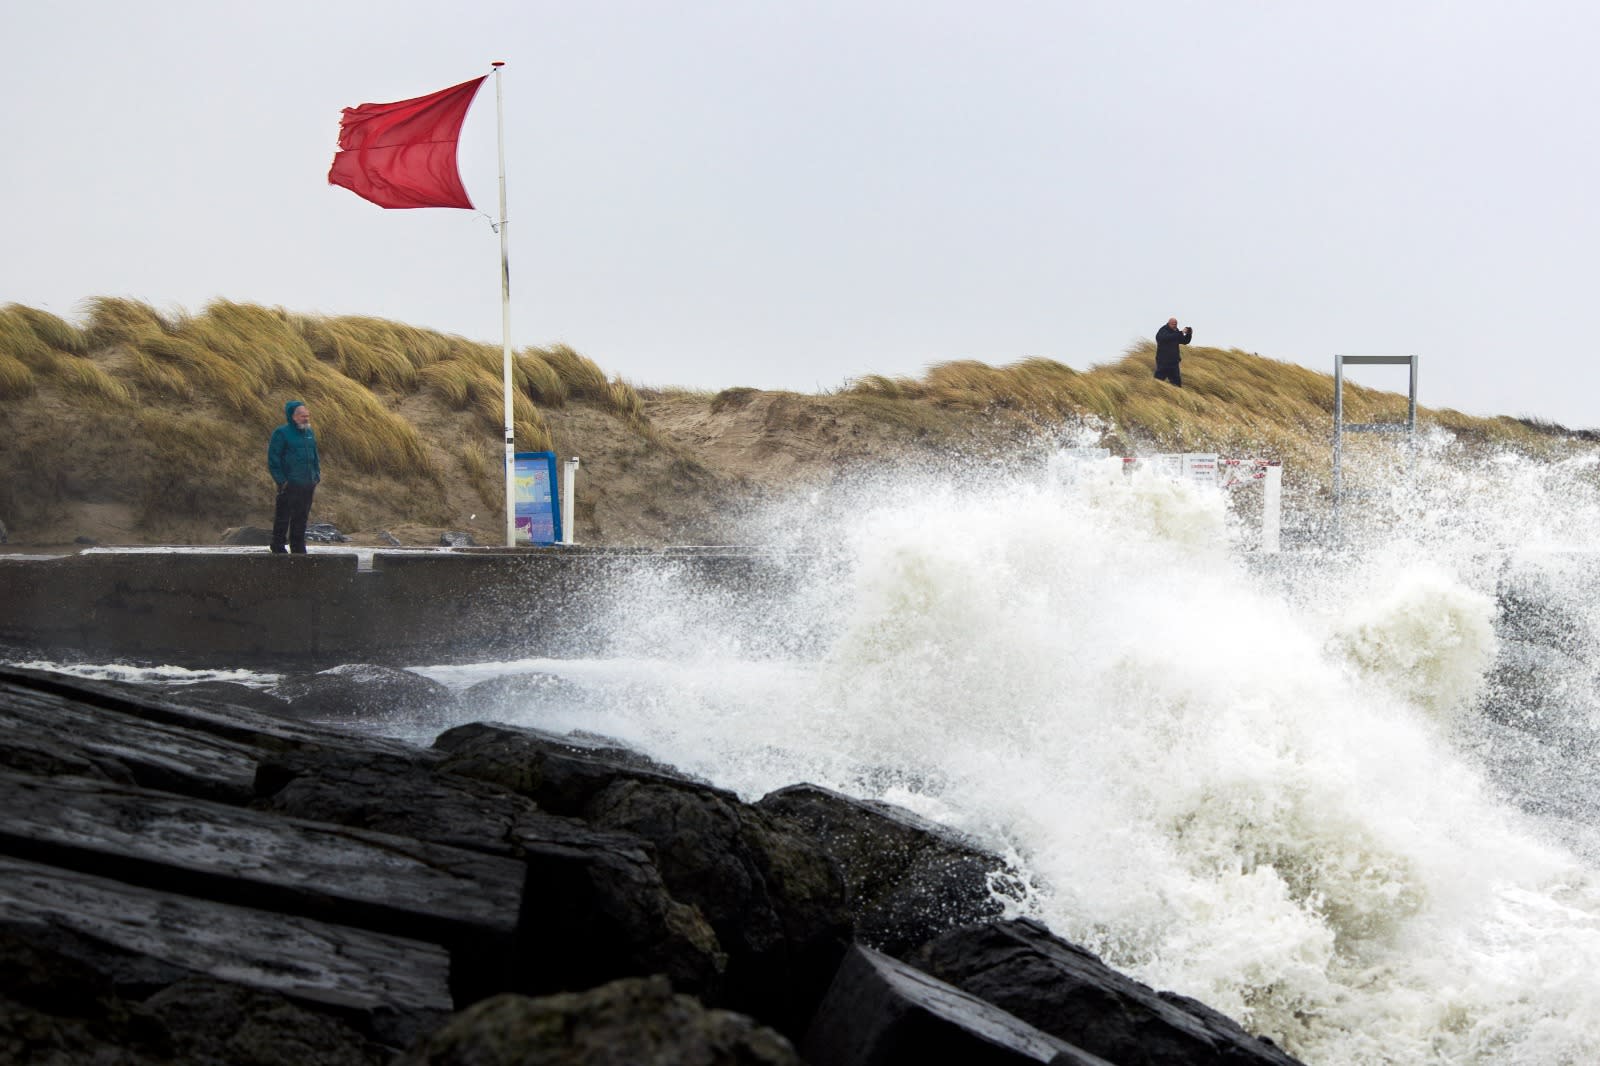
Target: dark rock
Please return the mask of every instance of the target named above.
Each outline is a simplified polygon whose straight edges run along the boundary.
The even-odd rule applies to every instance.
[[[520,822],[515,837],[528,866],[530,948],[516,990],[541,994],[592,985],[619,977],[664,973],[676,988],[712,1000],[721,993],[726,960],[713,931],[697,910],[670,897],[647,844],[632,835],[594,829],[568,819],[548,817]]]
[[[100,543],[95,539],[82,534],[74,538],[74,543],[79,545],[88,546],[96,546]]]
[[[601,981],[624,975],[666,972],[680,989],[710,994],[720,988],[726,960],[713,931],[697,911],[671,897],[642,840],[632,835],[595,830],[573,820],[541,814],[531,800],[487,782],[433,771],[437,757],[420,752],[413,758],[336,753],[291,754],[263,760],[256,782],[262,806],[281,813],[517,858],[526,863],[534,907],[521,917],[538,946],[515,961],[510,979],[521,991],[548,991]]]
[[[144,1001],[143,1008],[162,1021],[173,1035],[179,1061],[195,1063],[244,1064],[251,1066],[378,1066],[391,1060],[392,1051],[372,1042],[337,1018],[306,1009],[274,993],[209,979],[189,979],[166,988]]]
[[[651,842],[662,878],[673,897],[697,908],[705,916],[728,955],[727,994],[718,1002],[753,1015],[789,1033],[800,1030],[828,984],[851,932],[842,879],[835,865],[804,839],[730,793],[693,780],[635,755],[597,746],[580,747],[571,740],[538,731],[499,726],[470,725],[449,731],[436,739],[435,748],[449,753],[441,768],[498,782],[534,799],[546,811],[580,817],[598,827],[621,830]]]
[[[1094,954],[1057,938],[1036,921],[1020,919],[953,930],[915,952],[911,963],[1059,1038],[1116,1063],[1137,1066],[1297,1066],[1298,1062],[1270,1041],[1252,1035],[1225,1016],[1186,997],[1157,992],[1103,964]]]
[[[4,522],[0,520],[0,544],[4,544],[8,543],[8,531]]]
[[[1011,876],[1001,858],[980,848],[953,831],[886,804],[852,798],[814,785],[796,785],[770,793],[756,806],[802,830],[839,864],[846,881],[859,941],[898,958],[948,929],[999,916],[1004,910],[994,891],[997,882],[1003,886]]]
[[[229,689],[187,693],[188,705],[148,689],[0,665],[0,989],[0,1061],[122,1064],[367,1063],[434,1030],[449,1009],[501,994],[554,995],[628,978],[650,978],[527,1010],[525,1004],[412,1053],[428,1062],[489,1061],[532,1033],[559,1024],[547,1061],[794,1061],[752,1023],[670,996],[669,986],[806,1039],[814,1064],[923,1061],[1096,1063],[1087,1047],[1118,1063],[1285,1066],[1294,1061],[1199,1003],[1143,987],[1028,922],[949,929],[899,962],[859,945],[837,966],[851,931],[846,886],[885,941],[907,946],[961,914],[982,913],[998,859],[904,812],[807,787],[783,790],[755,805],[605,739],[480,724],[449,730],[431,751],[228,705]],[[963,993],[908,965],[937,970]]]
[[[122,784],[137,784],[198,797],[241,803],[250,798],[258,750],[244,742],[221,738],[91,706],[57,692],[39,690],[0,676],[0,764],[35,774],[88,776]]]
[[[225,545],[244,546],[269,546],[271,542],[271,529],[248,525],[237,527],[231,527],[222,534],[219,542]]]
[[[8,1063],[101,1064],[108,1066],[155,1066],[170,1063],[174,1048],[171,1035],[155,1016],[117,995],[108,980],[91,965],[59,949],[64,941],[74,938],[46,930],[0,923],[0,1060]]]
[[[288,703],[296,716],[323,722],[365,721],[443,721],[455,707],[455,700],[448,688],[438,682],[411,671],[368,664],[356,664],[337,667],[311,675],[298,675],[281,680],[272,692]]]
[[[41,670],[0,665],[0,705],[17,705],[42,699],[58,713],[70,713],[74,707],[78,714],[95,718],[106,712],[106,721],[140,720],[237,742],[267,751],[340,749],[411,754],[417,750],[414,746],[397,741],[260,714],[239,706],[181,705],[144,686],[121,682],[78,678]]]
[[[443,945],[452,953],[452,992],[459,996],[504,990],[512,964],[520,956],[519,920],[527,871],[521,862],[406,838],[278,816],[147,790],[131,789],[75,778],[35,778],[0,772],[0,807],[8,812],[0,843],[11,856],[141,886],[253,909],[269,910]]]
[[[123,683],[65,678],[43,672],[0,667],[0,765],[35,774],[87,776],[241,805],[253,797],[257,761],[270,752],[330,750],[413,753],[418,749],[377,738],[361,738],[254,713],[248,710],[199,700],[181,706],[146,688]]]
[[[329,523],[309,523],[306,530],[306,539],[308,543],[314,542],[323,543],[341,543],[350,541],[350,537],[342,533],[333,525]]]
[[[300,818],[360,828],[502,855],[518,854],[512,832],[520,820],[538,813],[533,801],[493,784],[456,775],[433,772],[439,756],[420,750],[409,756],[334,751],[286,753],[264,757],[258,765],[255,780],[256,807]]]
[[[696,785],[711,788],[708,784],[606,739],[582,734],[563,735],[531,728],[472,722],[449,730],[436,737],[433,748],[445,755],[441,769],[496,783],[535,800],[543,810],[579,818],[591,799],[614,782],[622,779]],[[737,800],[732,792],[717,790],[730,799]]]
[[[394,547],[398,547],[402,545],[401,541],[389,531],[385,530],[379,532],[377,536],[384,544]]]
[[[1019,1066],[1042,1063],[1058,1066],[1106,1066],[1110,1064],[1044,1032],[994,1006],[885,955],[856,944],[848,952],[800,1048],[807,1061],[830,1066],[896,1066],[903,1063],[958,1063],[962,1066]]]
[[[334,924],[158,891],[55,867],[0,857],[0,922],[38,947],[46,947],[95,971],[96,979],[129,1001],[178,982],[207,975],[279,994],[335,1014],[385,1044],[404,1046],[442,1021],[451,1009],[448,955],[438,946]]]
[[[612,783],[589,803],[585,816],[595,825],[624,830],[652,842],[663,880],[674,897],[696,907],[708,920],[729,956],[726,993],[719,1002],[764,1019],[785,1032],[799,1034],[820,1000],[852,934],[843,881],[837,867],[801,836],[787,831],[759,811],[701,786],[625,780]]]
[[[165,686],[160,690],[166,699],[184,705],[216,709],[235,708],[246,708],[260,713],[287,717],[293,715],[288,701],[263,689],[234,682],[220,681],[206,681],[189,684]]]
[[[441,534],[439,542],[441,546],[452,547],[467,547],[476,546],[476,542],[470,533],[455,531],[446,531]]]
[[[397,1061],[395,1066],[637,1066],[641,1064],[700,1063],[721,1066],[804,1066],[791,1044],[780,1035],[736,1013],[707,1009],[687,995],[675,995],[664,977],[622,979],[585,992],[534,999],[518,996],[495,997],[468,1008]]]
[[[547,673],[530,672],[503,675],[474,684],[458,694],[457,702],[463,712],[476,718],[498,719],[524,716],[581,705],[588,700],[588,695],[582,688],[563,678]]]

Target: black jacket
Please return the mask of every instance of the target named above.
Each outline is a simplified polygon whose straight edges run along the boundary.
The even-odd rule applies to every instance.
[[[1190,343],[1192,339],[1192,326],[1180,330],[1164,324],[1156,333],[1156,361],[1158,366],[1173,366],[1179,363],[1181,358],[1179,346]]]

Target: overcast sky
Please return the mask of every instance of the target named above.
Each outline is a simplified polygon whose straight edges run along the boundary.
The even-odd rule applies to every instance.
[[[1173,315],[1195,327],[1197,343],[1232,346],[1331,372],[1333,354],[1420,354],[1423,404],[1600,426],[1600,328],[1597,319],[1600,5],[1589,2],[1100,2],[724,0],[417,3],[0,0],[4,148],[0,150],[0,297],[73,317],[89,296],[122,295],[197,312],[216,297],[330,314],[374,314],[498,344],[500,311],[494,79],[486,83],[465,122],[460,170],[478,210],[385,211],[325,182],[343,106],[415,97],[472,78],[503,59],[514,345],[565,342],[636,384],[830,390],[863,373],[918,374],[930,363],[971,357],[998,365],[1037,355],[1082,368],[1112,359]],[[1403,370],[1356,368],[1351,380],[1403,391]]]

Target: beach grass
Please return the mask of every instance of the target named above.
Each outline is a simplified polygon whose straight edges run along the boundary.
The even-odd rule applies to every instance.
[[[97,297],[84,303],[78,325],[49,312],[12,303],[0,309],[0,409],[72,411],[109,458],[121,451],[150,465],[132,477],[194,483],[193,507],[218,513],[261,494],[263,442],[291,397],[310,404],[326,463],[357,476],[375,514],[384,506],[418,519],[449,514],[442,502],[459,482],[490,510],[502,495],[503,347],[371,316],[328,316],[216,299],[197,313],[165,312],[132,297]],[[1235,348],[1186,348],[1182,390],[1153,379],[1153,345],[1146,341],[1084,371],[1038,357],[995,366],[975,359],[937,363],[918,376],[862,375],[835,391],[814,395],[733,387],[716,391],[633,385],[564,343],[519,348],[511,359],[513,430],[518,451],[558,450],[564,435],[615,424],[631,465],[653,453],[665,473],[691,462],[709,472],[692,439],[676,437],[652,419],[653,404],[723,419],[758,418],[760,434],[786,433],[803,449],[810,429],[838,416],[923,448],[989,439],[993,442],[1095,443],[1123,455],[1192,451],[1282,461],[1289,480],[1310,491],[1326,491],[1331,456],[1333,375]],[[1594,438],[1539,419],[1477,416],[1423,406],[1418,421],[1447,431],[1469,446],[1554,456]],[[84,478],[55,469],[76,461],[48,418],[37,418],[17,432],[13,457],[0,462],[0,477],[21,485],[48,481],[55,500]],[[1406,396],[1346,380],[1344,417],[1351,422],[1397,421],[1405,417]],[[1392,441],[1363,441],[1350,447],[1381,462]],[[140,488],[150,509],[164,496],[159,488]]]

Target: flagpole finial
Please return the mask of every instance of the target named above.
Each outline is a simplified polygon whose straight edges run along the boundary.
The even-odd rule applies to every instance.
[[[497,68],[502,67],[506,64],[502,61],[492,61],[491,66]]]

